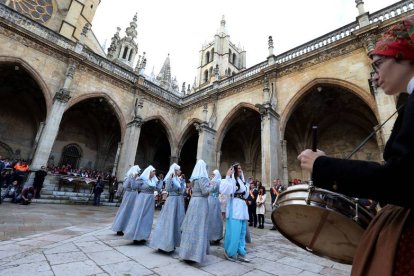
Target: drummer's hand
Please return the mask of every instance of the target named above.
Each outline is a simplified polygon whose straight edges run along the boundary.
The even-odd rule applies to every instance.
[[[312,172],[314,163],[317,157],[318,158],[320,156],[324,156],[326,155],[324,151],[318,150],[315,152],[309,149],[306,149],[299,154],[297,158],[300,162],[300,164],[301,168],[310,172]]]

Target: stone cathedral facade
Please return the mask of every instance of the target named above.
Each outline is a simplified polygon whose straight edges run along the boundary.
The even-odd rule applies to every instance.
[[[371,87],[369,82],[371,67],[367,54],[373,47],[378,36],[392,24],[403,17],[413,13],[413,1],[401,1],[372,14],[365,12],[362,0],[355,0],[359,14],[354,22],[279,55],[273,53],[273,41],[270,36],[267,41],[268,55],[262,62],[251,67],[246,68],[246,50],[232,43],[223,17],[218,33],[200,51],[199,62],[194,83],[180,85],[171,76],[169,56],[158,74],[147,74],[145,70],[146,58],[144,53],[140,54],[136,28],[139,24],[138,16],[131,15],[131,23],[124,33],[119,29],[115,32],[108,49],[102,49],[90,28],[100,0],[0,0],[0,153],[3,157],[29,159],[32,170],[44,165],[54,166],[69,164],[77,168],[81,167],[99,170],[110,170],[121,179],[129,165],[138,164],[143,168],[151,164],[160,171],[167,171],[171,162],[178,162],[188,177],[197,159],[203,158],[211,169],[219,168],[223,174],[234,161],[240,161],[246,175],[259,179],[268,187],[272,179],[279,178],[286,183],[293,178],[308,179],[309,175],[301,171],[296,158],[299,152],[311,146],[311,126],[318,125],[318,147],[335,156],[345,157],[366,137],[394,112],[397,100],[384,96],[383,92]],[[393,117],[353,158],[380,161],[383,147],[392,127]]]

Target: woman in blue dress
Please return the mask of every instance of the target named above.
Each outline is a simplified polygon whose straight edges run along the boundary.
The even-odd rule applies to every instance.
[[[208,204],[209,208],[208,217],[209,233],[208,237],[210,242],[215,244],[219,244],[221,239],[223,239],[223,224],[221,212],[221,204],[219,200],[219,190],[221,179],[221,175],[218,169],[214,170],[212,175],[211,184],[214,186],[209,195],[208,200]]]
[[[118,210],[116,215],[111,229],[117,233],[117,235],[123,235],[123,232],[128,224],[136,199],[138,195],[137,191],[132,189],[130,184],[137,180],[136,179],[140,171],[140,167],[137,165],[133,165],[128,171],[125,176],[123,184],[124,193],[121,205]]]
[[[155,174],[156,172],[154,167],[149,165],[142,173],[132,188],[136,185],[139,192],[138,196],[131,214],[131,218],[125,230],[124,238],[128,240],[132,240],[136,243],[141,244],[146,242],[149,238],[151,232],[153,220],[155,206],[154,191],[161,189],[162,182],[158,180]]]
[[[181,237],[181,227],[185,214],[183,193],[185,189],[185,180],[181,176],[180,166],[173,162],[164,180],[168,194],[168,196],[158,218],[157,223],[150,242],[150,247],[166,252],[172,252],[180,245]]]
[[[198,160],[193,171],[190,179],[192,187],[192,196],[181,228],[182,232],[179,256],[181,260],[191,261],[201,263],[204,261],[206,255],[209,254],[208,225],[208,196],[213,187],[210,183],[206,167],[206,163],[202,160]]]

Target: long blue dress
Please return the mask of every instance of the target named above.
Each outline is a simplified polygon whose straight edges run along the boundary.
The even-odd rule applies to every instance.
[[[219,195],[219,185],[221,184],[217,183],[211,191],[208,200],[209,211],[208,214],[208,222],[209,232],[208,239],[211,241],[218,241],[222,239],[223,239],[223,224],[221,212],[221,204],[218,197]]]
[[[147,180],[143,180],[142,178],[138,178],[136,182],[139,193],[138,197],[135,203],[133,210],[131,214],[131,218],[124,232],[124,238],[128,240],[134,240],[141,241],[148,240],[151,232],[153,220],[155,205],[154,192],[156,189],[160,190],[160,185],[162,185],[162,181],[159,181],[155,187],[149,185]]]
[[[208,195],[210,191],[214,186],[210,186],[208,178],[203,177],[193,181],[192,184],[192,189],[193,193],[181,228],[182,232],[179,255],[180,259],[194,261],[200,263],[204,261],[206,255],[209,254],[208,225]]]
[[[158,218],[157,223],[150,242],[150,247],[168,252],[174,251],[180,244],[181,238],[181,227],[185,214],[183,193],[185,189],[185,180],[174,177],[165,181],[166,183],[166,189],[168,193],[168,196]]]
[[[131,184],[137,180],[129,177],[124,181],[123,186],[125,191],[123,197],[121,205],[118,210],[116,215],[111,229],[116,232],[125,231],[126,228],[131,217],[131,213],[132,213],[135,202],[138,196],[137,190],[132,189]]]

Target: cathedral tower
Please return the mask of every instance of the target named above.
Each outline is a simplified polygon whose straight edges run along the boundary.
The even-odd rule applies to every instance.
[[[200,65],[197,70],[196,83],[197,89],[208,85],[218,79],[222,79],[233,75],[246,68],[246,52],[241,48],[236,46],[231,42],[225,26],[226,23],[223,15],[220,27],[213,41],[202,47],[199,58],[200,60]]]

